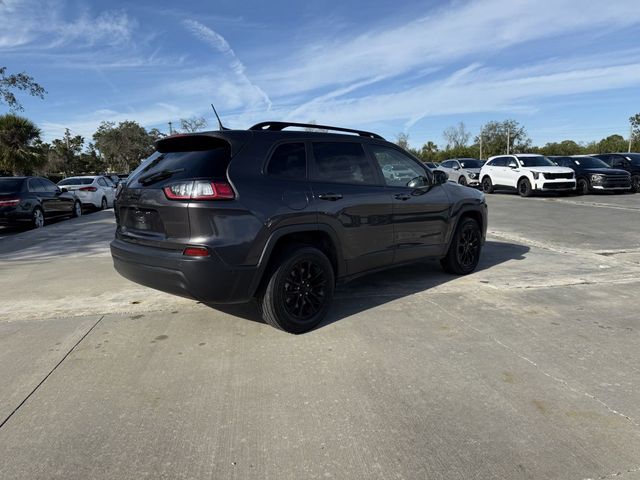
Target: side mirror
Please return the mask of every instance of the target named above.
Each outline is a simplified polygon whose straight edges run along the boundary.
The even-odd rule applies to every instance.
[[[515,163],[517,162],[512,161],[510,163],[509,161],[508,167],[514,169],[518,168],[517,164]]]
[[[434,184],[436,185],[440,185],[444,184],[448,181],[448,177],[446,173],[442,171],[438,170],[434,170],[433,172],[434,180]]]
[[[59,188],[59,191],[62,193],[64,193],[68,192],[68,189],[64,187],[60,187],[62,188]]]
[[[460,166],[457,166],[457,165],[452,168],[457,171],[458,170],[460,170]]]

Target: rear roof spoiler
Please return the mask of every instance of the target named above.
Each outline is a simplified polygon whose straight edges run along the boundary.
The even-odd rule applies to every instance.
[[[383,137],[375,133],[366,131],[346,128],[323,125],[303,123],[272,121],[265,122],[262,122],[254,125],[248,130],[259,131],[281,131],[289,127],[296,127],[327,130],[340,132],[344,132],[356,134],[362,137],[365,137],[383,140]]]

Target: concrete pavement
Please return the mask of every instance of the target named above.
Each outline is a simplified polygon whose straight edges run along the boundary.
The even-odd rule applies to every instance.
[[[109,211],[54,225],[49,231],[15,234],[0,240],[0,423],[11,416],[0,429],[0,478],[50,479],[209,478],[267,479],[334,478],[460,479],[477,478],[640,478],[639,320],[636,293],[640,284],[640,195],[524,199],[500,194],[490,196],[490,235],[478,273],[462,278],[445,275],[433,262],[379,273],[340,288],[328,321],[321,328],[301,336],[288,335],[258,322],[254,307],[229,307],[222,311],[140,287],[116,276],[106,249],[113,226]]]

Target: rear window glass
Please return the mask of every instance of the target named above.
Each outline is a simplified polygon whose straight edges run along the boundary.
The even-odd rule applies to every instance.
[[[313,151],[315,162],[315,169],[314,180],[339,183],[360,184],[376,184],[376,177],[372,165],[368,160],[362,147],[359,143],[335,142],[319,142],[313,144]]]
[[[267,168],[267,174],[294,179],[306,179],[306,155],[304,143],[289,143],[278,146],[275,150],[271,158]]]
[[[128,178],[127,185],[141,186],[137,180],[162,172],[171,172],[170,176],[166,177],[166,182],[171,182],[182,179],[203,178],[215,178],[220,179],[226,177],[226,170],[230,161],[230,149],[226,147],[220,147],[215,149],[194,151],[168,152],[164,153],[156,152],[142,163]],[[159,182],[152,185],[159,185]]]
[[[67,185],[88,185],[92,184],[94,180],[93,178],[72,177],[63,180],[58,183],[58,185],[62,186]]]
[[[17,192],[21,190],[24,179],[20,178],[21,179],[11,178],[0,178],[0,193],[13,193]]]

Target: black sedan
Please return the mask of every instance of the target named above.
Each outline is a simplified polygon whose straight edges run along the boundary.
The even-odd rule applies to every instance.
[[[577,185],[576,190],[579,195],[591,193],[598,191],[607,191],[622,192],[631,190],[631,175],[626,171],[612,168],[600,159],[590,156],[550,156],[549,158],[560,166],[572,168],[575,172]]]
[[[37,228],[43,227],[46,219],[57,217],[79,217],[82,213],[82,206],[75,194],[59,187],[47,179],[39,177],[0,177],[0,225],[22,225]]]

